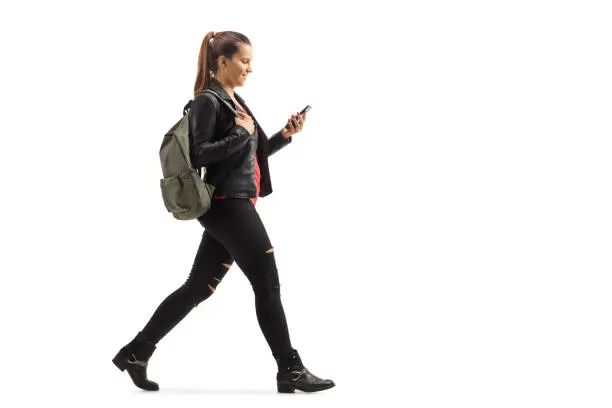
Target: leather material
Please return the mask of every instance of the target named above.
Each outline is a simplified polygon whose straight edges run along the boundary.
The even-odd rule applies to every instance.
[[[207,92],[201,92],[194,98],[189,111],[190,160],[195,168],[206,167],[206,171],[203,176],[204,181],[215,186],[215,195],[230,197],[253,198],[258,193],[255,181],[255,166],[254,155],[257,155],[261,175],[259,196],[263,197],[273,192],[268,161],[268,157],[290,143],[293,138],[284,139],[280,130],[269,139],[242,98],[234,91],[235,98],[253,119],[256,130],[252,136],[245,127],[235,124],[235,115],[213,95]],[[236,109],[236,106],[219,81],[213,78],[208,88],[213,90]]]
[[[159,385],[147,378],[147,370],[148,362],[156,347],[153,343],[147,341],[141,338],[140,332],[132,341],[122,348],[113,359],[113,363],[122,371],[127,371],[134,384],[139,388],[149,391],[159,391]]]
[[[296,389],[305,392],[313,392],[325,390],[334,387],[335,383],[329,379],[323,379],[316,376],[309,371],[303,364],[297,350],[292,349],[288,356],[275,356],[279,369],[277,373],[277,386],[278,392],[285,393],[293,393]]]
[[[318,377],[313,374],[305,367],[300,370],[290,371],[279,371],[277,374],[277,383],[278,391],[284,393],[292,393],[296,389],[305,392],[313,392],[325,390],[334,387],[335,383],[329,379],[323,379]]]

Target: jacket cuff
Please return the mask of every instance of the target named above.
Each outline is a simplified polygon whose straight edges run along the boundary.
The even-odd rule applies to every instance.
[[[282,130],[279,132],[281,133],[281,137],[288,142],[287,143],[287,144],[291,142],[292,140],[292,135],[287,138],[285,138],[282,134]]]
[[[269,155],[271,155],[292,142],[292,136],[286,139],[282,134],[282,129],[276,133],[268,140],[269,148]]]

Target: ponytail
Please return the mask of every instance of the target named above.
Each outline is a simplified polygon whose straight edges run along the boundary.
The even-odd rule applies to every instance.
[[[209,42],[213,35],[212,31],[206,34],[202,42],[199,55],[197,69],[197,73],[195,82],[194,87],[194,97],[204,90],[209,84],[211,79],[210,76],[210,71],[208,68],[209,63],[208,60]]]

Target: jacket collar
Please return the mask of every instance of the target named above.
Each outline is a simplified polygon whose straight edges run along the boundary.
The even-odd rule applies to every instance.
[[[220,97],[228,102],[236,109],[236,104],[225,90],[222,84],[215,78],[211,78],[211,82],[209,84],[207,88],[212,90],[216,92]],[[260,133],[263,133],[263,131],[256,120],[253,114],[239,94],[234,90],[234,96],[238,102],[246,111],[253,119]]]
[[[223,99],[227,101],[235,108],[237,107],[234,102],[222,85],[216,78],[212,78],[210,84],[209,82],[208,88],[218,93],[221,97]],[[234,96],[240,105],[245,108],[245,109],[250,116],[254,116],[250,110],[246,105],[246,104],[239,94],[234,90]]]
[[[210,84],[209,82],[208,88],[214,91],[218,94],[225,100],[231,103],[232,106],[235,106],[234,102],[227,92],[226,91],[223,86],[216,78],[212,78]],[[238,97],[234,91],[234,95],[239,102],[241,102],[241,98]]]

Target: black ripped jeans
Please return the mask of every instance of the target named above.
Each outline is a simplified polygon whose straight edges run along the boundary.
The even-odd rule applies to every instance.
[[[259,325],[274,356],[284,357],[290,353],[291,346],[285,314],[281,303],[279,279],[272,246],[264,226],[251,200],[240,198],[213,199],[211,207],[198,221],[205,229],[189,276],[185,283],[163,300],[141,332],[143,336],[154,343],[158,342],[196,306],[212,294],[227,272],[234,259],[249,280],[254,291],[256,312]]]

